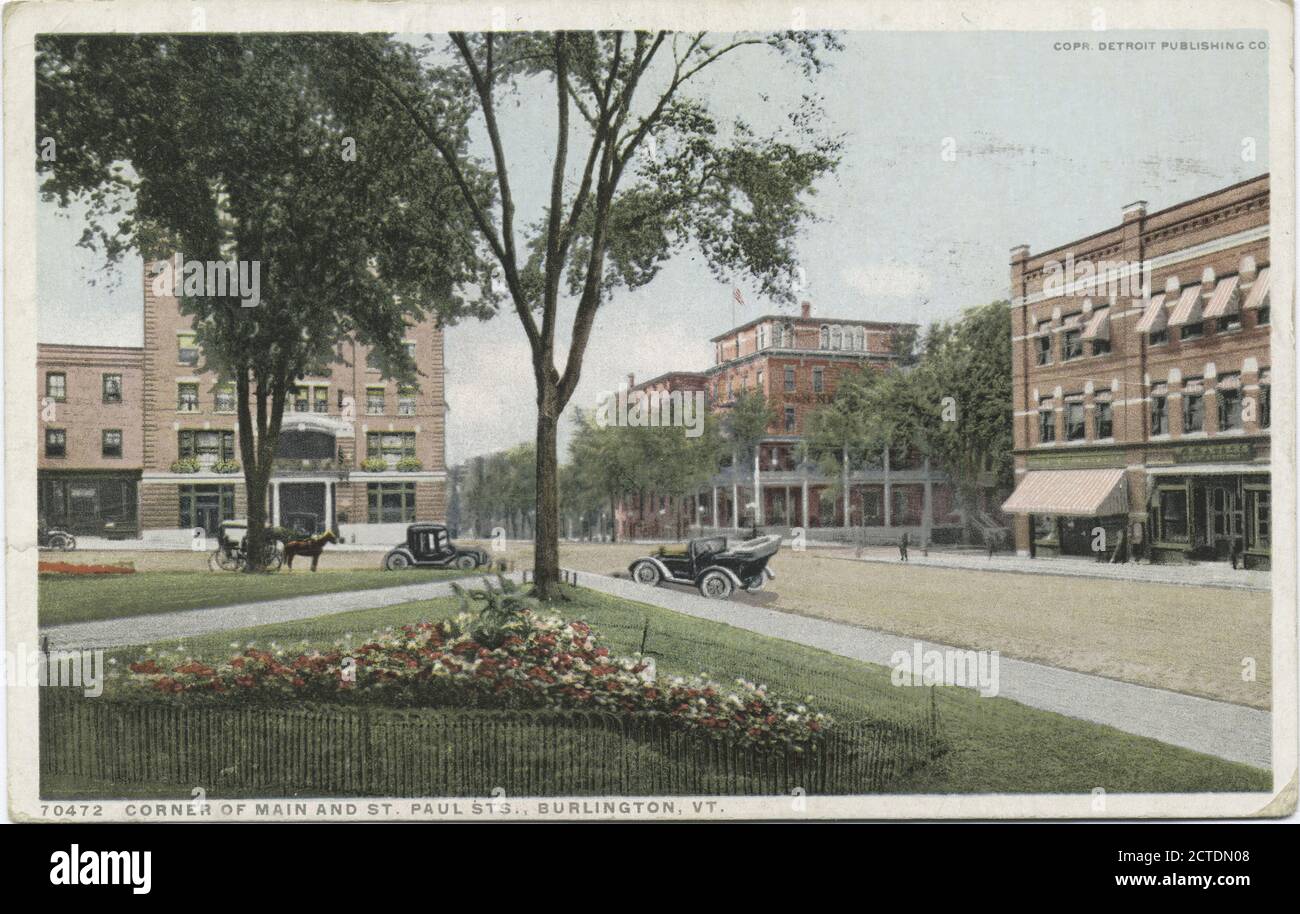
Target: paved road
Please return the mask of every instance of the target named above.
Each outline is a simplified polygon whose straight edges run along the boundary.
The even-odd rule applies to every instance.
[[[215,632],[297,620],[344,612],[389,606],[451,595],[451,581],[440,581],[365,590],[302,596],[204,609],[188,610],[67,624],[40,629],[42,636],[48,637],[50,648],[97,647],[103,648],[150,643],[198,636]],[[505,576],[519,581],[519,572]]]
[[[1271,717],[1269,712],[1000,656],[998,694],[1031,707],[1110,726],[1170,744],[1263,768],[1270,767]],[[448,596],[451,582],[433,582],[372,590],[307,596],[214,608],[70,624],[42,629],[52,647],[110,647],[186,638],[214,632]],[[896,651],[912,652],[917,640],[836,622],[806,617],[741,602],[708,600],[689,590],[670,586],[651,588],[627,580],[577,571],[578,583],[599,591],[824,650],[835,654],[888,667]],[[921,641],[922,650],[946,650],[947,646]]]
[[[1181,747],[1263,768],[1270,767],[1272,728],[1270,712],[1004,657],[999,657],[999,695],[1028,706],[1105,725]],[[895,651],[913,652],[916,639],[731,601],[709,600],[692,591],[670,586],[651,588],[623,579],[578,572],[579,583],[600,591],[820,649],[858,660],[890,667]],[[948,646],[922,641],[922,650],[946,650]]]

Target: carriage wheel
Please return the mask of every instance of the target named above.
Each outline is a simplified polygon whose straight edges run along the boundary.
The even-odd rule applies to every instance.
[[[243,563],[239,556],[224,549],[219,548],[209,555],[209,566],[212,571],[235,571],[240,569]]]
[[[269,543],[264,550],[264,566],[267,571],[277,571],[281,568],[284,559],[283,555],[279,550],[274,543]]]

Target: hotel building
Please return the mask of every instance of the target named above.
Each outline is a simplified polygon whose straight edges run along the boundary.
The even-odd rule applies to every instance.
[[[1269,222],[1269,182],[1267,174],[1151,213],[1143,200],[1125,207],[1119,225],[1035,255],[1024,245],[1011,250],[1016,490],[1003,508],[1014,515],[1017,551],[1037,556],[1114,554],[1116,548],[1159,562],[1229,560],[1236,551],[1248,567],[1269,567],[1271,548],[1270,447],[1271,405]]]

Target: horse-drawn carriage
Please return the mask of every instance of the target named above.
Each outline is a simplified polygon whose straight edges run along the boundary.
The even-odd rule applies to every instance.
[[[209,566],[212,570],[241,571],[248,565],[247,543],[248,525],[247,520],[228,520],[221,523],[217,535],[217,546],[209,557]],[[263,547],[263,565],[267,570],[274,571],[279,569],[283,560],[280,544],[268,528],[265,543]]]

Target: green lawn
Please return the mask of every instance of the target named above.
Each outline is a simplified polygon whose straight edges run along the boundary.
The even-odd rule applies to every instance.
[[[466,572],[453,569],[412,569],[401,572],[387,572],[376,568],[310,572],[305,570],[267,574],[244,574],[236,572],[139,572],[129,575],[80,576],[70,575],[41,575],[38,584],[38,619],[41,626],[229,605],[298,596],[380,588],[462,577]]]
[[[1100,787],[1109,793],[1266,791],[1272,788],[1270,773],[1106,727],[1034,709],[1003,698],[982,698],[968,689],[937,690],[941,725],[952,746],[948,753],[893,785],[900,793],[1089,793]],[[640,650],[643,642],[663,673],[706,673],[724,683],[738,676],[767,684],[773,692],[807,700],[844,721],[910,715],[927,699],[926,690],[893,687],[888,670],[803,646],[585,590],[573,590],[569,601],[555,605],[558,614],[591,622],[602,642],[619,654]],[[447,617],[459,611],[454,599],[438,599],[210,635],[185,641],[186,652],[196,657],[215,658],[229,654],[232,643],[327,644],[350,635],[354,645],[377,629],[414,621]],[[142,655],[138,647],[113,652],[120,662]],[[158,647],[175,650],[173,642]]]

